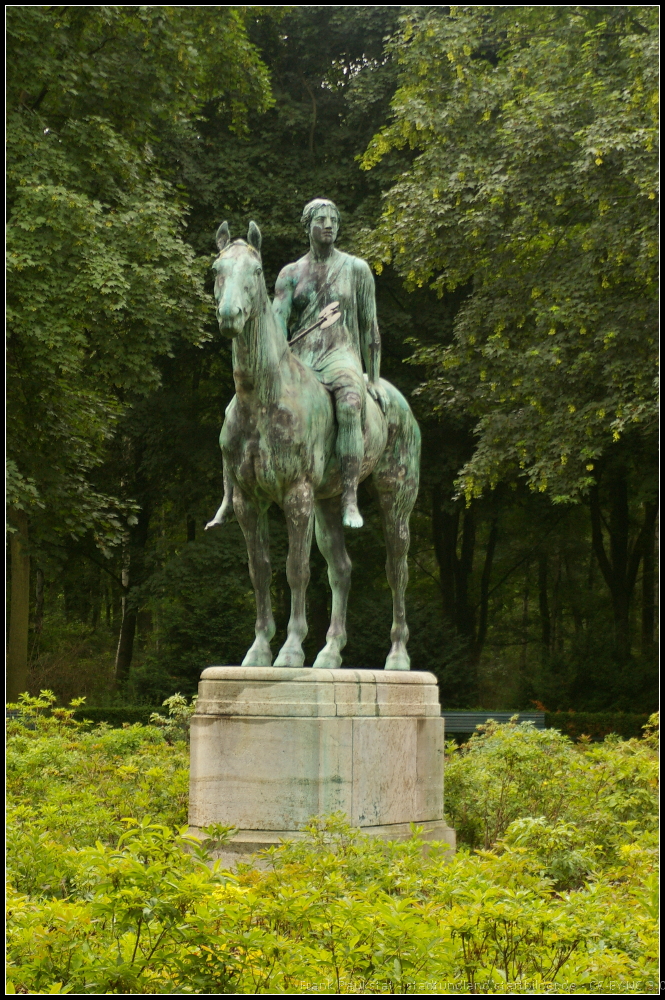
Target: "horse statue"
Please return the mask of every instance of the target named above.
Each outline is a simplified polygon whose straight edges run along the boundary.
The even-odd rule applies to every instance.
[[[280,667],[304,667],[303,640],[307,634],[305,595],[310,576],[309,561],[313,527],[319,549],[326,560],[332,595],[332,615],[325,643],[312,666],[316,668],[340,668],[346,639],[346,613],[352,566],[345,547],[340,498],[342,487],[339,463],[335,453],[336,424],[331,393],[293,353],[274,316],[262,272],[260,229],[251,221],[246,240],[232,240],[226,222],[218,230],[219,255],[214,263],[216,311],[221,334],[232,338],[233,371],[236,394],[227,409],[220,437],[224,471],[224,499],[208,528],[224,523],[233,509],[246,540],[249,568],[256,601],[255,640],[243,660],[243,666],[271,666],[271,643],[275,630],[270,597],[271,573],[267,511],[274,502],[284,511],[288,533],[287,578],[291,592],[291,611],[286,640],[273,664]],[[371,488],[379,503],[387,554],[386,570],[393,597],[391,647],[384,666],[389,670],[410,670],[406,644],[409,636],[405,615],[405,593],[408,577],[409,520],[418,491],[421,434],[407,401],[395,387],[381,378],[388,399],[384,412],[371,396],[367,396],[361,481],[371,476]]]

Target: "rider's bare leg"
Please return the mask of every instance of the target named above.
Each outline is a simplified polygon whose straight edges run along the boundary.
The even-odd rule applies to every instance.
[[[342,488],[341,504],[342,512],[342,523],[347,527],[362,527],[363,520],[358,509],[357,492],[364,449],[362,426],[362,400],[356,391],[345,389],[336,394],[336,413],[338,425],[337,450],[341,468]]]

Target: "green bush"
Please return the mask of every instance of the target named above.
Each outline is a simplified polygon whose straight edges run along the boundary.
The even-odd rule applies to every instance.
[[[23,704],[36,729],[9,720],[9,779],[10,813],[8,920],[9,992],[93,994],[421,994],[646,993],[657,991],[657,905],[655,823],[656,746],[653,734],[640,741],[573,744],[556,731],[539,732],[528,726],[494,726],[474,737],[467,750],[450,750],[447,797],[454,814],[465,815],[470,830],[500,830],[489,849],[462,849],[450,860],[442,844],[424,857],[417,834],[408,842],[388,844],[362,836],[337,816],[312,821],[304,838],[264,852],[262,866],[240,865],[233,874],[211,860],[206,849],[226,837],[228,829],[208,829],[209,843],[200,844],[185,834],[187,748],[184,740],[168,744],[162,728],[134,726],[116,731],[103,726],[87,732],[65,709],[50,712],[48,696]]]
[[[151,715],[158,710],[156,706],[111,706],[98,708],[88,707],[78,709],[74,714],[74,718],[78,721],[89,721],[96,724],[103,723],[119,728],[126,724],[139,724],[146,725],[150,723]]]
[[[616,734],[626,740],[640,738],[643,728],[648,722],[649,716],[645,714],[618,712],[546,712],[545,717],[545,723],[547,727],[555,728],[574,739],[578,739],[585,735],[594,740],[601,740],[609,735]]]
[[[585,842],[594,845],[609,859],[616,860],[618,847],[633,840],[636,829],[652,836],[657,828],[657,763],[652,725],[646,739],[622,741],[614,735],[601,743],[591,743],[588,737],[575,744],[556,729],[537,730],[531,723],[498,724],[491,721],[480,727],[468,742],[459,746],[449,740],[445,776],[445,799],[448,818],[457,831],[458,839],[470,847],[489,848],[506,833],[510,824],[525,817],[543,817],[548,824],[573,823],[582,831]]]

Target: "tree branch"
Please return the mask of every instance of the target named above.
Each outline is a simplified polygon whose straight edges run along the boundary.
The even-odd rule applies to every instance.
[[[36,111],[39,107],[42,102],[48,91],[47,85],[44,85],[38,96],[32,105],[31,110]]]
[[[655,522],[657,511],[657,503],[652,504],[645,504],[645,511],[644,522],[638,536],[635,541],[629,557],[627,571],[626,575],[627,579],[626,583],[629,594],[631,593],[635,585],[640,562],[643,555],[646,540]]]
[[[591,488],[589,495],[589,506],[591,518],[592,536],[592,545],[602,573],[610,592],[614,594],[615,586],[614,573],[606,552],[603,539],[600,504],[597,484]]]
[[[545,539],[553,532],[560,522],[563,516],[562,514],[554,524],[539,541],[537,545],[532,547],[515,565],[508,570],[495,586],[488,591],[488,599],[506,580],[506,579],[526,561],[530,559],[540,547]],[[480,601],[474,607],[474,612],[479,607]]]
[[[83,552],[84,557],[92,562],[107,573],[118,585],[124,594],[128,593],[130,588],[126,587],[118,577],[102,563],[93,558],[89,553]]]
[[[476,643],[476,658],[479,659],[486,639],[488,615],[489,591],[489,585],[494,554],[498,536],[498,517],[495,517],[491,524],[480,586],[480,599],[479,603],[480,609]]]

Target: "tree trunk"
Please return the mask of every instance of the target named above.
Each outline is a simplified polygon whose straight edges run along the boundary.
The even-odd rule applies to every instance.
[[[144,650],[150,640],[153,630],[153,618],[152,609],[143,607],[137,612],[136,629],[136,639],[139,649]]]
[[[28,686],[28,646],[29,624],[30,582],[30,557],[28,553],[28,517],[24,511],[15,509],[10,512],[10,522],[17,530],[10,535],[11,580],[10,624],[7,657],[7,698],[9,702],[16,702],[18,695],[26,691]]]
[[[614,622],[616,657],[623,663],[630,657],[631,649],[630,622],[630,604],[643,551],[647,524],[646,520],[631,549],[629,542],[629,515],[626,473],[621,470],[614,473],[610,485],[611,504],[608,530],[610,542],[610,556],[606,552],[602,528],[603,524],[598,487],[593,487],[589,494],[593,547],[600,569],[611,594]]]
[[[473,646],[475,638],[475,609],[469,604],[469,582],[473,569],[473,562],[475,546],[476,526],[475,512],[473,508],[467,508],[464,512],[462,530],[461,550],[460,556],[455,563],[456,619],[458,635],[466,637]]]
[[[42,569],[38,567],[35,572],[35,610],[33,622],[33,637],[32,647],[29,654],[29,666],[35,662],[39,655],[40,640],[43,629],[44,587],[44,574]]]
[[[35,576],[35,604],[34,631],[37,636],[41,635],[43,628],[44,596],[44,571],[38,566]]]
[[[530,590],[529,585],[530,561],[527,559],[525,571],[525,579],[523,597],[522,622],[522,633],[521,670],[523,678],[526,674],[528,646],[529,610],[529,604]]]
[[[576,581],[574,573],[568,554],[564,552],[564,563],[571,596],[570,603],[571,615],[572,613],[575,628],[575,632],[578,637],[582,634],[584,627],[584,620],[576,599],[577,592]]]
[[[498,519],[496,516],[491,523],[480,585],[480,593],[478,627],[474,651],[474,661],[476,666],[479,664],[487,633],[489,594],[492,567],[495,550],[498,538]]]
[[[115,679],[117,684],[122,684],[128,678],[133,656],[133,651],[136,629],[137,613],[136,609],[126,607],[127,598],[123,597],[124,607],[116,656],[115,671]]]
[[[649,502],[645,505],[645,524],[643,562],[642,589],[641,651],[642,657],[647,660],[652,659],[655,653],[654,631],[655,627],[655,553],[657,506],[656,502]]]
[[[144,556],[151,514],[151,510],[146,503],[139,512],[136,525],[132,531],[126,531],[123,540],[123,556],[122,583],[124,590],[122,601],[122,619],[116,656],[115,671],[116,684],[122,684],[129,676],[133,655],[139,608],[133,600],[137,587],[143,583],[145,578]]]
[[[92,587],[91,612],[91,627],[93,631],[97,629],[99,622],[101,608],[102,594],[102,587],[103,583],[101,577],[101,569],[95,567],[93,574],[94,583]]]
[[[187,516],[187,542],[195,542],[196,538],[196,522],[194,518],[190,516]]]
[[[438,565],[443,617],[450,627],[454,627],[456,622],[455,577],[455,569],[457,558],[456,552],[459,523],[459,511],[447,512],[442,505],[441,490],[435,487],[432,491],[432,523],[434,550]]]
[[[612,592],[612,598],[615,626],[615,635],[618,656],[623,661],[630,657],[630,595],[627,585],[627,578],[629,547],[629,516],[627,480],[625,474],[617,473],[612,482],[612,503],[610,509],[609,531],[610,539],[610,555],[614,581]]]
[[[541,553],[539,557],[538,571],[539,589],[539,605],[541,628],[541,661],[545,663],[549,655],[551,647],[551,626],[548,596],[548,558],[546,553]]]
[[[128,529],[123,535],[122,548],[122,565],[121,580],[123,588],[122,601],[122,615],[115,664],[115,680],[117,685],[126,680],[129,674],[133,652],[133,645],[136,626],[136,613],[131,614],[128,608],[128,597],[130,582],[131,554],[130,549],[130,533]]]

